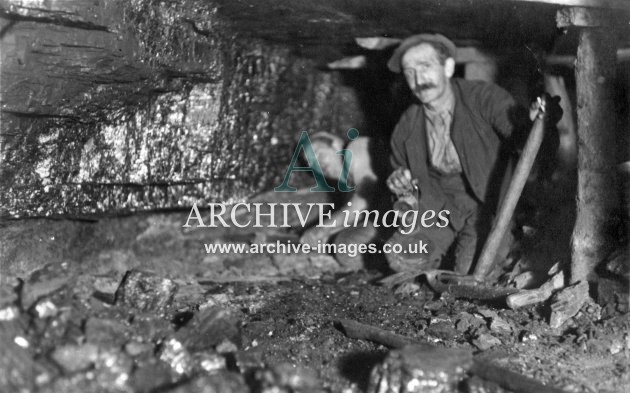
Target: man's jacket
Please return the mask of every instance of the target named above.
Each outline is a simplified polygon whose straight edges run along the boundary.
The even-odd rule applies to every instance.
[[[508,168],[509,157],[516,139],[520,139],[529,124],[527,111],[516,103],[512,96],[505,90],[491,83],[452,78],[451,83],[455,98],[455,104],[451,128],[451,138],[460,159],[464,176],[473,197],[483,204],[488,203],[496,204],[500,189]],[[417,179],[421,194],[420,201],[423,208],[437,211],[449,208],[446,197],[429,175],[429,164],[423,107],[419,102],[415,102],[404,112],[394,130],[391,141],[392,151],[391,162],[394,168],[403,167],[410,169],[413,178]]]

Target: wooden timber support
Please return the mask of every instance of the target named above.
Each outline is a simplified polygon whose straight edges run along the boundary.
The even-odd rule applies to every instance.
[[[576,221],[572,236],[572,249],[571,282],[591,279],[596,266],[606,258],[617,240],[613,235],[616,218],[614,213],[620,202],[616,176],[617,152],[617,126],[614,96],[617,54],[617,50],[613,28],[610,24],[610,11],[592,8],[569,8],[558,11],[558,27],[576,26],[580,29],[575,69],[576,79],[578,130],[578,180]]]
[[[570,7],[589,7],[600,8],[623,9],[628,9],[627,0],[508,0],[515,2],[523,2],[542,3]]]

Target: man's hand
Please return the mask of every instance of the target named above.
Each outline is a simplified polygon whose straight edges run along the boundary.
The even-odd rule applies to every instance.
[[[317,247],[318,241],[326,242],[332,234],[329,228],[311,227],[304,232],[300,238],[300,243],[304,244],[308,244],[312,247]]]
[[[530,120],[534,121],[538,115],[540,107],[544,104],[544,112],[545,112],[548,124],[554,125],[561,119],[563,115],[563,111],[560,105],[560,96],[555,96],[551,97],[549,94],[545,93],[543,98],[541,100],[540,98],[532,103],[530,107]]]
[[[388,178],[386,183],[388,187],[391,192],[398,196],[406,195],[412,193],[413,189],[412,177],[409,169],[403,168],[402,167],[395,170]]]

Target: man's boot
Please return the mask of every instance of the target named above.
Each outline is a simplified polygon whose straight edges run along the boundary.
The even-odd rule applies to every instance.
[[[398,231],[388,240],[384,246],[384,250],[390,251],[384,254],[389,264],[390,269],[396,272],[403,272],[437,268],[440,262],[440,258],[432,258],[431,251],[434,247],[429,240],[423,236],[420,230],[417,229],[408,234],[404,234]]]

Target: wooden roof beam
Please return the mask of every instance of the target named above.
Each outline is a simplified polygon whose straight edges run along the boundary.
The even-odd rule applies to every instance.
[[[508,0],[515,2],[522,2],[539,3],[555,5],[562,6],[576,7],[599,8],[619,9],[623,9],[630,10],[630,2],[626,0]]]
[[[575,65],[576,57],[575,55],[561,55],[551,54],[544,57],[546,65],[558,65],[572,67]],[[630,62],[630,48],[619,48],[617,51],[617,62]]]

